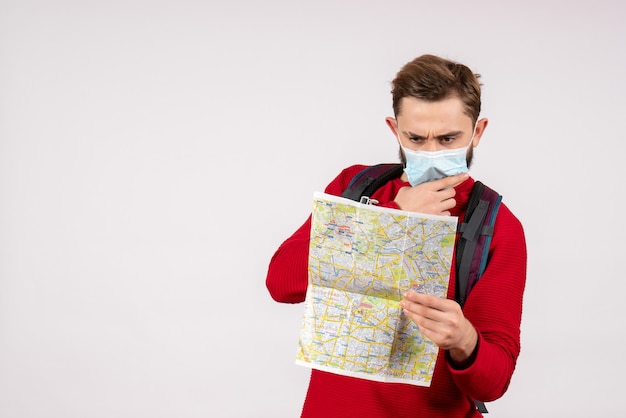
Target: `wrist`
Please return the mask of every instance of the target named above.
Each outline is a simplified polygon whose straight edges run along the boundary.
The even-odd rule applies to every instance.
[[[464,337],[458,345],[448,350],[450,359],[455,365],[464,365],[473,362],[473,359],[477,350],[478,340],[478,334],[472,324],[467,321],[468,327]]]

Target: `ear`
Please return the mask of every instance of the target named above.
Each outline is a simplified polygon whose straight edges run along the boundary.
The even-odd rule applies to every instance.
[[[387,125],[391,130],[393,134],[397,141],[399,141],[399,134],[397,126],[397,122],[395,118],[389,117],[388,116],[385,120]]]
[[[486,128],[488,124],[488,120],[487,118],[483,118],[479,120],[478,120],[476,124],[476,128],[472,145],[474,146],[472,147],[477,147]]]

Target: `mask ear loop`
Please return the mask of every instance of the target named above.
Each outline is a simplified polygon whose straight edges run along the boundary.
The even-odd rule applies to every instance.
[[[465,148],[465,152],[466,151],[472,146],[474,140],[477,127],[477,120],[474,126],[472,136],[468,144]]]

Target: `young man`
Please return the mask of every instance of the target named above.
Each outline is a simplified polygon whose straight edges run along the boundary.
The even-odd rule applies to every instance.
[[[420,331],[440,348],[430,388],[397,383],[385,383],[340,375],[313,369],[301,417],[447,417],[481,417],[473,401],[492,401],[502,396],[508,388],[520,350],[520,329],[523,293],[526,279],[526,245],[522,225],[503,203],[498,212],[489,251],[489,261],[481,278],[469,295],[463,308],[455,301],[456,271],[452,268],[447,299],[411,292],[407,293],[401,303],[403,313],[419,327]],[[406,64],[398,73],[392,83],[394,117],[385,119],[400,147],[400,158],[405,167],[402,176],[386,183],[371,196],[380,206],[430,214],[458,216],[462,223],[474,180],[467,174],[473,154],[488,124],[488,119],[480,118],[480,78],[464,65],[434,56],[424,55]],[[266,283],[272,298],[283,303],[304,302],[308,283],[308,257],[311,222],[310,218],[278,248],[269,265]],[[325,193],[340,196],[351,180],[364,166],[356,165],[344,169],[325,189]]]

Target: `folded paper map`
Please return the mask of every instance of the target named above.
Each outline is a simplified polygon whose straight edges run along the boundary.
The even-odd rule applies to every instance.
[[[309,259],[309,280],[296,362],[301,365],[339,374],[380,381],[399,382],[424,386],[430,385],[438,353],[437,346],[421,334],[417,326],[401,312],[400,301],[408,289],[446,298],[458,218],[422,214],[379,207],[321,193],[314,193]]]

